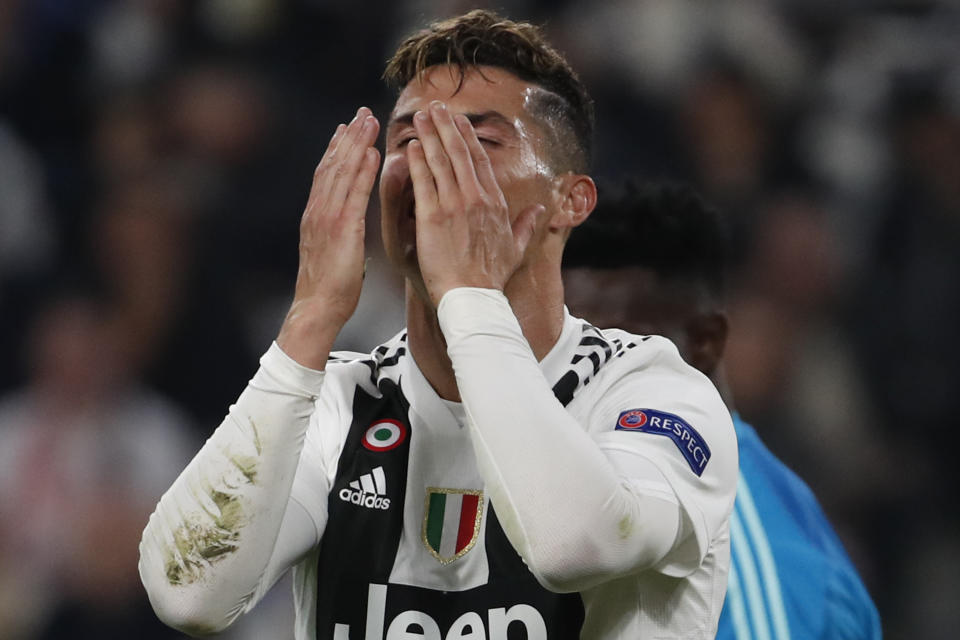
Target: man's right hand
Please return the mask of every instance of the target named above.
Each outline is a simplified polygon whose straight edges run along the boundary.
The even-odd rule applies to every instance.
[[[310,195],[301,220],[299,252],[299,266],[293,302],[280,330],[277,341],[282,350],[301,365],[314,369],[323,369],[337,334],[356,309],[363,280],[365,217],[369,199],[379,165],[379,153],[374,146],[380,125],[369,109],[361,107],[349,125],[339,125],[315,171]]]

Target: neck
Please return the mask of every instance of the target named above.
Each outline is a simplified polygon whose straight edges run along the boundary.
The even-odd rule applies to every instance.
[[[555,273],[536,273],[531,269],[523,269],[513,276],[505,289],[505,293],[518,320],[522,331],[538,361],[543,359],[556,343],[563,328],[563,291],[558,268]],[[436,310],[425,295],[408,282],[406,288],[406,303],[407,339],[410,352],[424,376],[441,398],[454,401],[461,401],[452,364],[447,353],[447,345],[439,325]]]

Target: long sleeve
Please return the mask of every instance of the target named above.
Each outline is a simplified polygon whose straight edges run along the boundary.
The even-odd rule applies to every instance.
[[[689,533],[674,495],[643,491],[643,486],[668,486],[657,467],[640,456],[610,456],[556,400],[503,294],[493,290],[462,288],[447,292],[437,310],[469,421],[478,462],[491,499],[507,536],[543,586],[555,591],[580,591],[614,578],[656,565]]]
[[[299,366],[274,343],[261,360],[260,368],[212,436],[161,499],[144,532],[140,547],[140,574],[156,613],[164,622],[193,635],[204,635],[222,630],[261,599],[281,574],[316,542],[325,523],[316,521],[290,494],[309,420],[325,374]]]

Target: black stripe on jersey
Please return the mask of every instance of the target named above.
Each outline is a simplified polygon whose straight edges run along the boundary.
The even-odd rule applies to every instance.
[[[353,363],[364,365],[370,369],[369,381],[372,386],[372,391],[376,390],[385,374],[384,370],[397,365],[401,356],[406,355],[406,332],[390,343],[378,346],[373,353],[356,358],[347,358],[340,356],[332,355],[328,356],[328,363],[338,364]]]
[[[580,342],[580,346],[600,346],[604,351],[607,360],[615,350],[619,349],[620,342],[617,338],[612,341],[607,341],[606,339],[592,335],[585,335]],[[595,331],[597,329],[590,327]]]
[[[568,370],[553,387],[553,393],[563,406],[566,406],[573,398],[575,392],[578,388],[580,384],[580,378],[576,371]]]
[[[374,352],[373,357],[375,364],[371,372],[371,381],[378,386],[385,374],[384,370],[396,366],[399,362],[400,357],[406,354],[406,333],[404,333],[396,341],[389,345],[382,345]]]
[[[577,392],[588,384],[599,372],[602,367],[615,357],[621,357],[629,350],[637,346],[635,342],[631,342],[625,345],[618,338],[608,339],[597,329],[585,322],[581,327],[583,335],[576,351],[570,362],[571,368],[562,375],[553,387],[553,393],[563,406],[567,406],[573,399]],[[589,361],[589,366],[585,365],[585,361]],[[641,341],[648,339],[644,337]]]
[[[407,350],[403,347],[400,347],[392,356],[383,359],[383,360],[380,364],[380,368],[385,368],[397,365],[399,362],[399,358],[405,354]]]
[[[399,384],[381,375],[378,386],[379,398],[359,386],[355,388],[352,423],[339,460],[335,481],[328,499],[328,523],[321,542],[318,563],[318,606],[316,614],[317,638],[332,638],[336,623],[346,623],[358,631],[365,626],[368,587],[371,582],[387,584],[392,569],[402,535],[410,441],[414,437],[408,416],[409,403],[403,395]],[[374,451],[363,446],[363,440],[370,426],[382,420],[400,421],[408,431],[400,445],[390,450]],[[340,495],[351,497],[357,492],[349,485],[379,467],[383,469],[386,487],[386,494],[359,504]],[[389,498],[389,503],[385,506],[381,498]],[[355,630],[352,637],[360,637]]]
[[[579,638],[585,615],[581,594],[577,593],[555,593],[547,591],[536,580],[507,538],[499,522],[491,502],[487,508],[485,542],[489,571],[489,583],[498,585],[498,596],[501,602],[523,602],[531,605],[539,611],[547,625],[547,638],[559,640],[574,640]]]

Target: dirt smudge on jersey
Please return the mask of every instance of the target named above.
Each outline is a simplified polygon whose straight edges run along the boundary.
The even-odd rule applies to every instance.
[[[191,521],[180,526],[174,533],[174,544],[169,558],[165,564],[165,571],[168,582],[172,585],[181,585],[194,583],[201,578],[205,567],[227,556],[238,549],[239,530],[245,519],[240,497],[216,490],[210,490],[209,496],[218,509],[218,513],[210,513],[212,520],[208,522]]]
[[[241,472],[248,483],[252,484],[256,484],[259,462],[258,458],[254,456],[232,455],[227,457],[233,465]]]
[[[251,417],[250,422],[250,426],[253,432],[253,440],[257,455],[262,455],[262,445],[258,428],[256,423]]]
[[[168,547],[166,562],[164,566],[167,579],[171,585],[183,585],[195,583],[203,577],[204,570],[212,564],[221,560],[238,549],[240,532],[250,519],[244,508],[243,485],[256,485],[261,461],[262,447],[257,426],[251,419],[249,426],[252,432],[248,434],[256,452],[252,455],[235,452],[229,444],[220,450],[222,457],[222,473],[215,481],[192,487],[193,498],[200,507],[198,511],[184,515],[182,522],[173,532],[173,544]]]

